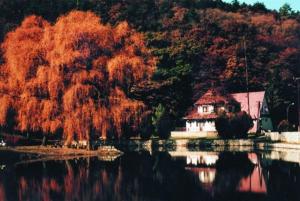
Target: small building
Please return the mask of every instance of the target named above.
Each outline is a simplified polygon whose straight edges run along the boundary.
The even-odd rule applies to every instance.
[[[252,118],[254,126],[251,128],[249,132],[254,133],[255,133],[262,130],[268,131],[272,131],[273,129],[272,123],[265,95],[265,91],[259,91],[257,92],[249,92],[249,108],[248,105],[248,94],[247,92],[243,93],[235,93],[230,95],[236,100],[236,101],[240,103],[241,109],[242,111],[246,111],[246,112],[250,111],[250,115]]]
[[[210,89],[201,97],[197,100],[194,106],[184,119],[186,120],[186,132],[216,132],[215,124],[215,120],[221,111],[229,112],[250,111],[250,116],[252,117],[254,126],[248,131],[254,133],[261,130],[273,130],[272,124],[266,100],[264,91],[254,92],[249,92],[249,110],[248,107],[248,93],[222,94],[220,90]]]
[[[213,136],[217,136],[217,133],[215,125],[215,121],[219,113],[224,111],[227,112],[235,112],[244,111],[248,113],[250,109],[250,115],[253,121],[254,126],[248,131],[252,133],[256,133],[262,131],[272,131],[273,129],[272,123],[264,91],[253,92],[249,92],[249,109],[248,106],[248,93],[239,93],[227,94],[217,89],[210,89],[202,96],[196,101],[194,105],[183,119],[186,121],[186,127],[185,131],[172,131],[171,136],[175,138],[186,138],[184,137],[195,138]]]
[[[222,94],[220,90],[214,89],[210,89],[196,102],[194,106],[184,119],[186,120],[186,132],[216,132],[215,124],[215,120],[217,117],[219,112],[223,111],[228,112],[232,112],[239,111],[239,105],[231,95],[226,95]]]

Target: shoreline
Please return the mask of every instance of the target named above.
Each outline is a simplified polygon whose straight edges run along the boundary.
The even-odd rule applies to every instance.
[[[300,150],[300,144],[294,143],[276,142],[260,138],[248,139],[209,139],[205,138],[195,139],[186,138],[176,139],[172,138],[167,140],[155,139],[145,140],[133,139],[110,143],[104,143],[96,150],[92,150],[69,148],[60,148],[49,146],[42,146],[38,145],[30,146],[14,146],[0,147],[0,151],[12,152],[36,155],[40,158],[70,157],[93,157],[106,158],[111,157],[115,158],[120,156],[124,153],[121,150],[137,151],[146,150],[151,152],[156,151],[171,151],[184,149],[192,151],[195,150],[208,149],[240,151],[259,150],[257,151],[278,150]]]
[[[57,148],[49,146],[16,146],[12,147],[9,146],[5,147],[0,147],[0,152],[13,152],[23,154],[28,154],[36,157],[32,159],[27,160],[27,162],[31,162],[50,160],[63,160],[81,157],[97,157],[102,160],[105,161],[111,161],[117,158],[123,154],[124,153],[119,150],[112,147],[108,147],[106,146],[101,148],[97,150],[75,149],[71,148]]]

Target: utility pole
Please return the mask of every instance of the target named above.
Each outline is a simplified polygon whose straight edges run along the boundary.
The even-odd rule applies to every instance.
[[[250,114],[250,104],[249,89],[249,82],[248,71],[247,56],[247,49],[245,37],[244,35],[243,39],[244,51],[245,67],[246,81],[247,97],[248,111],[249,116]]]
[[[289,123],[289,113],[290,107],[295,105],[293,101],[292,103],[291,103],[287,106],[286,113],[287,122]]]
[[[298,78],[294,78],[297,83],[297,93],[298,99],[297,97],[298,112],[298,130],[300,133],[300,77],[296,77]]]

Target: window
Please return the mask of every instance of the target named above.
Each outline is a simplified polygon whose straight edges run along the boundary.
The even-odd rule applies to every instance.
[[[203,112],[206,113],[208,112],[208,107],[207,106],[203,106]]]
[[[234,106],[230,106],[232,105],[228,106],[228,112],[234,112]]]

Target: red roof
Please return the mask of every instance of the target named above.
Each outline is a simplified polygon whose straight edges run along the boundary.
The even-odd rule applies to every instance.
[[[221,90],[215,89],[210,89],[201,97],[196,101],[195,105],[201,105],[222,104],[227,104],[231,102],[234,103],[240,103],[241,107],[241,111],[245,111],[248,112],[248,108],[247,93],[237,93],[225,95],[221,94]],[[250,108],[250,114],[253,119],[255,119],[259,118],[259,111],[263,101],[265,92],[264,91],[260,91],[258,92],[249,92]],[[213,119],[217,118],[217,114],[215,113],[203,114],[199,114],[197,110],[197,107],[194,107],[188,112],[186,117],[183,118],[189,120],[194,120]]]
[[[195,120],[210,119],[215,119],[217,118],[217,114],[215,113],[203,114],[199,114],[197,110],[197,108],[195,108],[191,111],[190,111],[186,117],[184,117],[184,119],[191,120]]]
[[[195,104],[197,105],[214,104],[225,104],[230,102],[234,102],[235,100],[229,95],[225,95],[221,93],[221,90],[217,89],[210,89],[202,96],[197,100]]]

